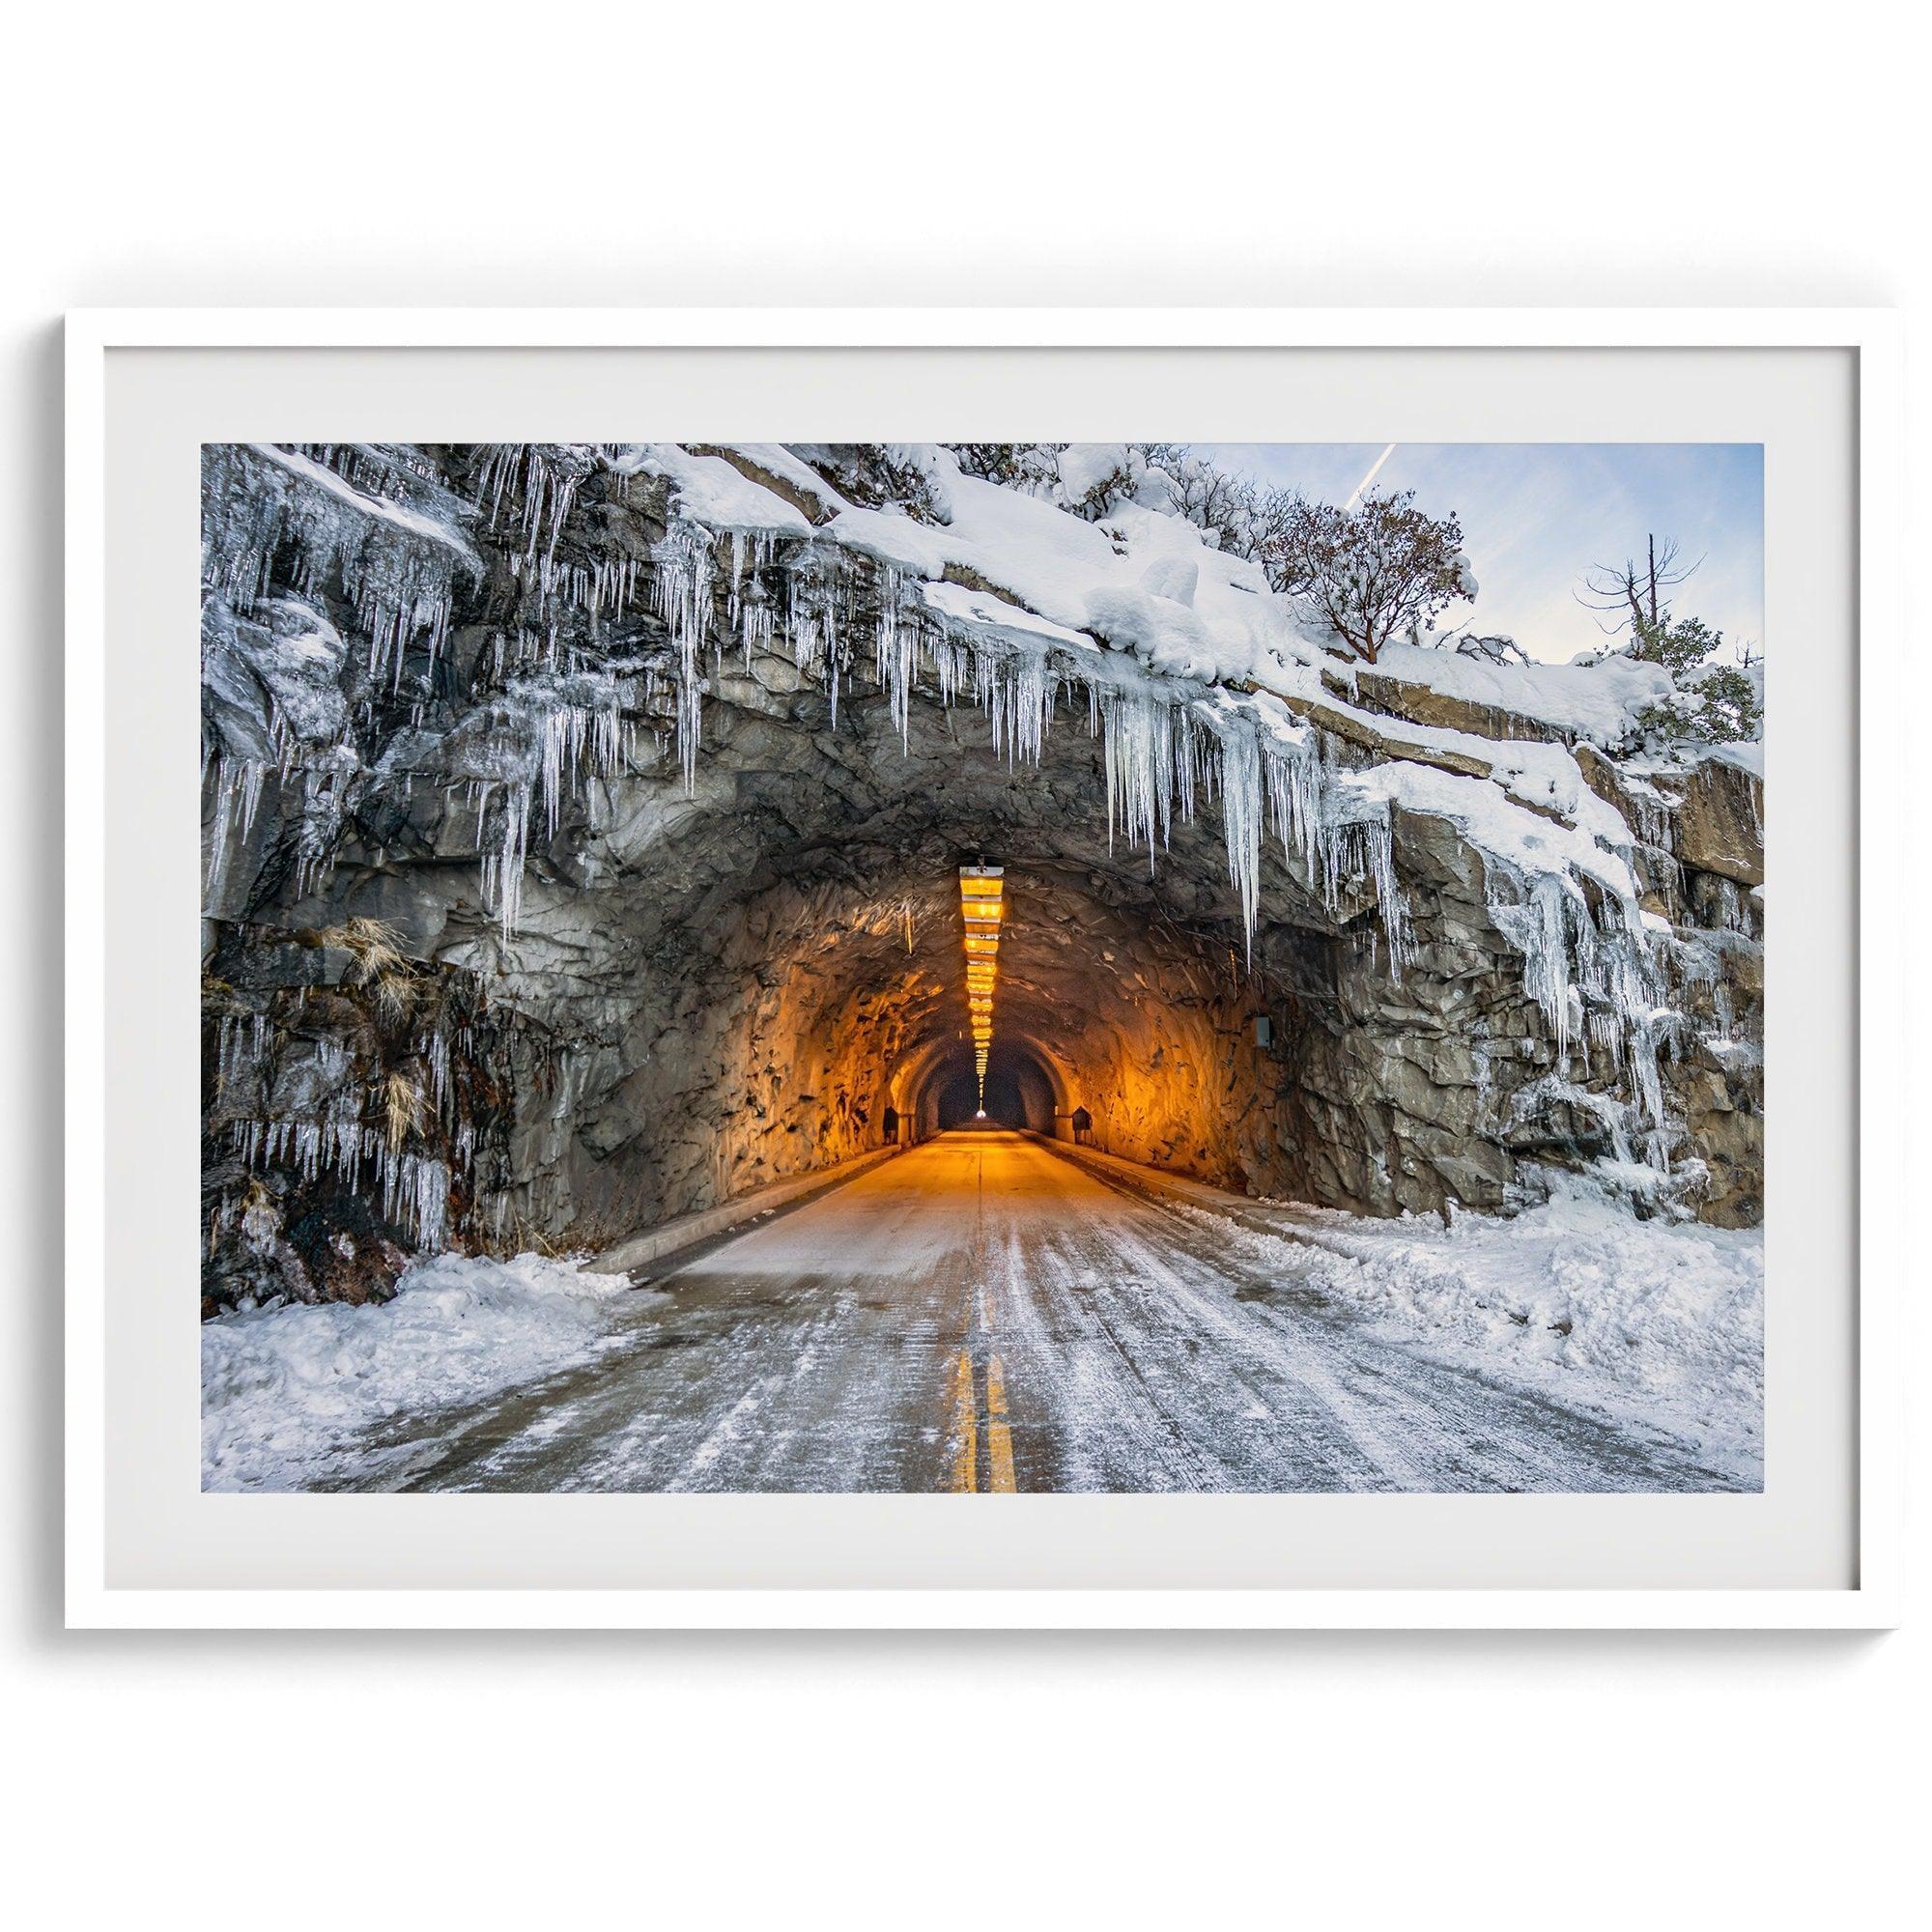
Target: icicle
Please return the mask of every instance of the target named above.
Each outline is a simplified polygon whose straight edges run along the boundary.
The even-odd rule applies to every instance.
[[[1221,808],[1230,875],[1239,895],[1248,960],[1251,964],[1260,895],[1260,873],[1264,814],[1262,758],[1252,727],[1233,723],[1220,735]],[[1191,771],[1193,763],[1191,742],[1183,768]]]
[[[654,548],[653,559],[657,567],[653,597],[658,615],[668,624],[678,658],[677,736],[686,791],[693,792],[700,724],[701,687],[697,672],[698,651],[710,633],[714,565],[712,533],[699,524],[681,522],[672,525],[664,541]]]
[[[205,877],[209,903],[219,902],[233,842],[246,843],[259,807],[268,766],[254,759],[219,757],[213,762],[213,816],[209,835],[209,856]]]
[[[1118,831],[1124,833],[1131,844],[1147,844],[1151,868],[1155,847],[1167,843],[1174,789],[1173,717],[1168,705],[1139,692],[1103,694],[1100,700],[1108,804],[1109,849]]]

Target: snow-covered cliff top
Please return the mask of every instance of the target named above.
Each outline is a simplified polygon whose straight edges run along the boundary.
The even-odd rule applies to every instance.
[[[829,540],[851,547],[922,580],[926,604],[950,624],[1079,649],[1122,650],[1158,674],[1203,684],[1252,685],[1287,697],[1320,698],[1324,667],[1333,674],[1339,659],[1251,561],[1222,552],[1199,526],[1158,503],[1124,500],[1091,522],[1052,498],[966,474],[952,453],[939,445],[895,445],[894,455],[926,480],[935,522],[853,503],[795,450],[777,444],[720,444],[698,454],[676,444],[639,444],[613,457],[614,469],[668,478],[683,515],[714,528]],[[1379,672],[1473,704],[1493,707],[1607,748],[1629,740],[1635,712],[1669,693],[1669,677],[1660,667],[1613,656],[1586,665],[1499,664],[1444,650],[1395,643],[1380,654]],[[1060,455],[1077,489],[1083,447],[1098,452],[1088,468],[1099,469],[1118,446],[1075,446]]]

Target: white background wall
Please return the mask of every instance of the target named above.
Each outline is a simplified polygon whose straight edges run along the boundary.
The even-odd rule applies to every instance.
[[[1921,98],[1888,7],[1756,12],[1685,5],[1329,7],[1318,23],[1274,6],[687,6],[188,5],[29,10],[11,22],[5,148],[5,595],[14,919],[0,956],[18,1105],[1,1164],[15,1259],[4,1310],[10,1585],[0,1657],[12,1770],[10,1891],[35,1924],[181,1914],[205,1926],[856,1923],[1672,1925],[1873,1919],[1913,1870],[1928,1653],[1922,1628],[1886,1637],[1571,1636],[907,1639],[69,1637],[58,1631],[59,312],[74,303],[1316,302],[1924,302]]]

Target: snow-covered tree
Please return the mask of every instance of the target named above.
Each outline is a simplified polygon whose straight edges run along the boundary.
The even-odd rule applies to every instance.
[[[1415,506],[1413,492],[1372,492],[1351,508],[1296,497],[1286,508],[1280,527],[1267,538],[1264,565],[1273,583],[1294,597],[1356,657],[1373,665],[1387,642],[1420,631],[1456,601],[1472,601],[1475,594],[1458,517],[1433,518]]]

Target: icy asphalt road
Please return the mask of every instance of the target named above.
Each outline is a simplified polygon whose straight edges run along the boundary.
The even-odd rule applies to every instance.
[[[385,1431],[356,1488],[512,1491],[1029,1492],[1641,1491],[1734,1488],[1668,1435],[1629,1430],[1416,1351],[1244,1255],[1210,1224],[1117,1189],[1020,1134],[962,1131],[922,1145],[804,1207],[662,1272],[615,1320],[621,1339],[596,1361],[479,1405]]]

